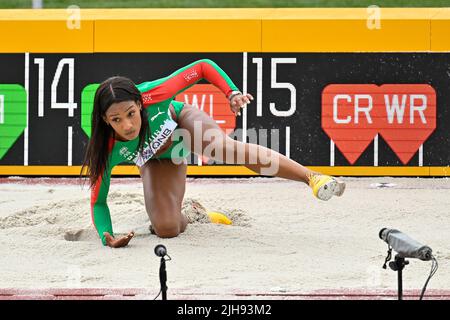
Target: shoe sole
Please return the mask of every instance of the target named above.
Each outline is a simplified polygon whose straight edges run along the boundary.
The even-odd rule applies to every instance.
[[[333,190],[334,195],[338,196],[342,196],[343,192],[344,193],[346,185],[345,182],[336,180],[336,186],[334,192]]]
[[[318,191],[317,196],[320,200],[326,201],[330,199],[333,195],[338,196],[342,196],[345,190],[345,183],[334,179],[330,181],[321,186]]]

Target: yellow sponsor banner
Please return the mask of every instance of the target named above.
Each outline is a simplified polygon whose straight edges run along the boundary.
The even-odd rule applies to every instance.
[[[450,176],[450,167],[448,166],[446,167],[430,167],[430,176]]]
[[[94,46],[94,20],[79,19],[79,15],[71,11],[56,9],[34,10],[0,10],[0,28],[1,32],[0,53],[22,53],[26,52],[37,53],[89,53],[93,52]]]
[[[320,166],[316,167],[311,165],[310,169],[316,171],[326,174],[337,176],[430,176],[430,167],[421,167],[417,166],[411,167],[394,167],[382,166],[378,167],[368,166]]]
[[[116,52],[402,52],[449,51],[450,47],[448,36],[450,29],[450,8],[373,8],[291,8],[239,9],[224,8],[218,9],[79,9],[44,9],[40,10],[24,9],[8,9],[0,10],[0,27],[2,31],[2,41],[0,45],[0,52],[6,53],[17,52],[65,53]]]
[[[335,176],[450,176],[450,167],[421,167],[417,166],[411,167],[398,167],[345,166],[307,166],[312,170]],[[0,167],[0,175],[7,176],[77,176],[80,174],[81,166],[9,166],[5,165]],[[188,176],[257,176],[258,174],[243,166],[223,166],[219,165],[213,166],[201,166],[189,165],[187,171]],[[113,167],[112,175],[124,175],[139,176],[139,169],[135,166],[128,166],[125,165]]]
[[[358,8],[338,9],[277,9],[272,16],[262,21],[263,36],[262,51],[267,52],[411,52],[430,51],[430,18],[441,9],[412,9]]]
[[[93,12],[95,19],[95,52],[218,52],[261,52],[261,17],[265,10],[237,9],[139,9],[117,10],[109,10],[103,13],[100,18]]]
[[[432,17],[431,22],[431,51],[438,52],[450,52],[450,8],[442,8],[437,14]]]

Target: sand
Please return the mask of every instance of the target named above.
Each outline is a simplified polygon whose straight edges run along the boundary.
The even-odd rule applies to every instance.
[[[158,267],[160,261],[153,251],[156,244],[164,244],[172,260],[167,262],[168,285],[170,290],[186,290],[190,292],[214,292],[224,294],[232,292],[297,292],[326,289],[397,289],[397,273],[382,268],[387,249],[387,244],[378,238],[378,231],[384,227],[397,228],[422,243],[430,246],[439,263],[439,269],[428,285],[428,289],[450,289],[450,180],[446,178],[345,178],[347,189],[343,197],[324,202],[315,199],[305,184],[274,178],[228,179],[188,179],[185,201],[183,209],[191,221],[185,233],[173,239],[162,239],[148,232],[149,220],[145,210],[142,185],[139,178],[112,178],[109,201],[115,232],[120,235],[134,230],[137,234],[126,248],[114,249],[102,245],[91,223],[89,190],[78,185],[76,179],[27,179],[15,177],[0,179],[0,288],[145,288],[159,291]],[[404,271],[404,289],[421,289],[430,271],[431,263],[412,259]],[[231,219],[234,225],[221,225],[209,223],[200,209],[192,207],[194,202],[200,203],[206,210],[225,212]]]

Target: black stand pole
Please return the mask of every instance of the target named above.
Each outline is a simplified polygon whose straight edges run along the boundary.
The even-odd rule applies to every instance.
[[[395,257],[395,261],[389,263],[390,268],[398,273],[398,300],[402,300],[403,296],[403,290],[402,281],[403,283],[402,276],[402,271],[407,264],[409,264],[409,261],[408,261],[403,258],[396,255]]]
[[[162,296],[162,300],[167,300],[167,288],[166,284],[167,278],[165,261],[164,257],[161,257],[161,261],[159,273],[160,279]]]

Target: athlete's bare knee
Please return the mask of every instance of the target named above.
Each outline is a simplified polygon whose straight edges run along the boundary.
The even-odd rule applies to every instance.
[[[156,235],[162,238],[171,238],[177,236],[184,231],[185,227],[183,224],[183,220],[180,212],[171,214],[167,212],[163,213],[162,212],[156,216],[159,218],[153,220],[152,223],[153,228]]]
[[[171,222],[171,223],[160,224],[158,223],[153,225],[153,228],[155,233],[158,237],[165,238],[172,238],[178,236],[181,232],[180,228],[180,224],[176,222],[175,223]]]

